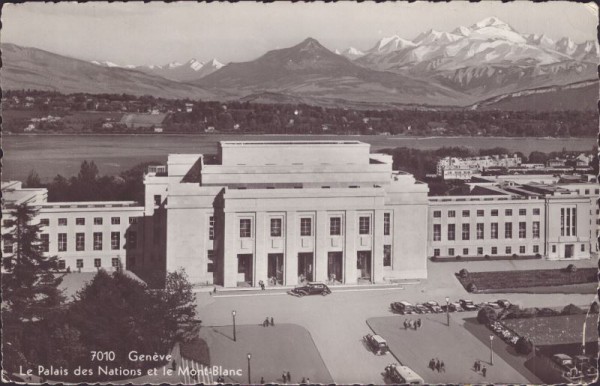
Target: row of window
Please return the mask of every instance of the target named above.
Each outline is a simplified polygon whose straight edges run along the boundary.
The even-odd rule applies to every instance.
[[[111,261],[111,266],[113,267],[117,267],[120,265],[119,258],[112,258]],[[76,262],[76,268],[84,268],[84,259],[77,259]],[[94,261],[94,267],[98,268],[102,267],[101,260],[100,258],[95,258]],[[58,261],[59,265],[58,268],[61,269],[65,269],[65,262],[64,260],[60,260]]]
[[[80,217],[82,218],[75,218],[75,224],[79,226],[83,226],[86,222],[86,218]],[[93,225],[103,225],[103,217],[93,217]],[[121,225],[121,217],[111,217],[111,225]],[[68,218],[58,218],[58,226],[68,226]],[[45,226],[50,226],[50,218],[40,218],[40,225]],[[129,224],[137,224],[137,217],[129,217]]]
[[[465,223],[467,224],[462,224],[461,235],[461,240],[470,240],[471,236],[471,224]],[[433,241],[442,241],[442,224],[433,224]],[[485,239],[485,223],[476,223],[476,239],[481,240]],[[452,241],[456,240],[456,224],[447,224],[447,240]],[[513,239],[513,222],[506,222],[504,228],[504,239]],[[518,238],[523,239],[527,237],[527,222],[518,222]],[[536,221],[531,223],[532,236],[535,240],[540,238],[540,221]],[[498,223],[490,223],[490,239],[498,239]]]
[[[338,236],[342,235],[342,217],[329,217],[329,236]],[[281,237],[283,232],[283,218],[270,218],[270,233],[271,237]],[[300,220],[300,236],[312,236],[312,217],[302,217]],[[240,219],[240,238],[248,238],[252,237],[252,224],[251,219]],[[371,217],[367,216],[359,216],[359,235],[365,235],[371,234]],[[391,213],[384,213],[384,235],[391,235]],[[209,227],[209,239],[213,241],[214,235],[214,219],[211,215]]]
[[[59,233],[57,236],[57,248],[59,252],[68,252],[67,233]],[[93,232],[93,251],[103,251],[103,232]],[[86,237],[85,233],[75,233],[75,251],[85,251],[86,247],[85,243]],[[121,249],[121,236],[120,232],[111,232],[111,250],[117,250]],[[41,248],[42,252],[49,252],[50,239],[47,233],[40,234]],[[137,233],[133,231],[128,231],[128,243],[127,248],[134,249],[137,247]],[[4,253],[13,253],[13,245],[14,243],[7,239],[5,239],[3,250]]]
[[[452,218],[456,217],[456,210],[447,210],[447,217]],[[518,216],[527,216],[527,209],[522,208],[518,210]],[[442,212],[441,210],[436,210],[432,213],[434,218],[441,218]],[[471,210],[462,210],[462,217],[471,217]],[[476,217],[485,217],[485,210],[476,210]],[[490,209],[490,216],[499,216],[499,210],[497,209]],[[506,217],[507,216],[513,216],[513,209],[505,209],[504,213]],[[535,215],[540,215],[540,208],[533,208],[532,212],[534,216]]]
[[[447,248],[447,256],[455,256],[458,251],[454,248]],[[506,246],[504,252],[507,255],[511,255],[517,251],[515,250],[514,252],[511,246]],[[491,255],[498,255],[498,247],[494,246],[489,249]],[[476,254],[482,256],[484,255],[484,247],[476,247]],[[521,254],[526,254],[527,250],[526,246],[519,246],[518,253]],[[441,254],[441,249],[433,249],[433,257],[439,257]],[[462,248],[462,255],[466,256],[470,255],[470,248]],[[536,254],[539,253],[539,245],[532,245],[532,253]]]

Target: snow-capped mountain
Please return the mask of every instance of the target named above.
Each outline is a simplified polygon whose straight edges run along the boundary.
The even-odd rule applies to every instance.
[[[347,57],[345,58],[352,59],[350,60],[356,59],[365,55],[365,53],[353,47],[350,47],[340,53],[337,49],[335,53]]]

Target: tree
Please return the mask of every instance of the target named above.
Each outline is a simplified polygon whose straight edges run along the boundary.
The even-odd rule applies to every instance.
[[[31,170],[24,184],[25,188],[38,188],[42,187],[42,184],[39,175],[33,170]]]
[[[489,324],[497,320],[498,316],[496,312],[493,308],[489,307],[483,307],[478,311],[477,318],[478,322],[482,324]]]
[[[37,347],[27,344],[28,337],[30,338],[58,312],[64,298],[58,287],[62,279],[54,277],[52,272],[56,267],[57,258],[44,256],[42,243],[39,237],[40,225],[31,223],[38,212],[33,208],[25,204],[20,204],[10,211],[10,215],[6,222],[6,227],[11,230],[2,235],[6,246],[10,242],[13,246],[13,254],[5,253],[3,259],[5,271],[2,275],[2,293],[3,297],[2,306],[3,331],[2,338],[3,347],[9,348],[3,362],[3,368],[13,370],[24,364],[35,363],[35,358],[29,353]]]
[[[533,344],[531,340],[525,337],[522,336],[518,338],[518,339],[515,346],[516,351],[521,354],[526,354],[524,355],[531,353],[533,349]]]

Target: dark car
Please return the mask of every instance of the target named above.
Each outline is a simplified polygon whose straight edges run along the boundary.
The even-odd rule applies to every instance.
[[[417,303],[415,307],[416,313],[420,314],[431,313],[431,311],[429,307],[424,303]]]
[[[402,301],[398,302],[394,302],[390,304],[390,306],[392,310],[401,314],[411,314],[415,312],[415,310],[414,306],[410,303],[406,301]]]
[[[466,311],[475,311],[479,308],[472,302],[474,301],[470,300],[461,299],[459,302],[460,306]]]
[[[331,293],[331,291],[328,286],[322,283],[310,282],[306,284],[306,285],[294,288],[288,292],[289,294],[300,297],[308,295],[321,295],[325,296]]]
[[[497,301],[497,304],[501,306],[503,308],[507,308],[511,306],[511,302],[509,300],[503,299],[501,299]]]
[[[363,338],[366,344],[369,348],[371,350],[377,355],[385,355],[389,350],[387,343],[380,335],[366,334]]]

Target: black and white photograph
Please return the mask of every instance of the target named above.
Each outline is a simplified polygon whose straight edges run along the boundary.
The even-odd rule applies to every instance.
[[[351,2],[23,2],[0,3],[1,164],[1,363],[3,383],[36,384],[330,385],[335,384],[589,384],[598,381],[598,263],[600,227],[599,140],[599,8],[594,2]]]

